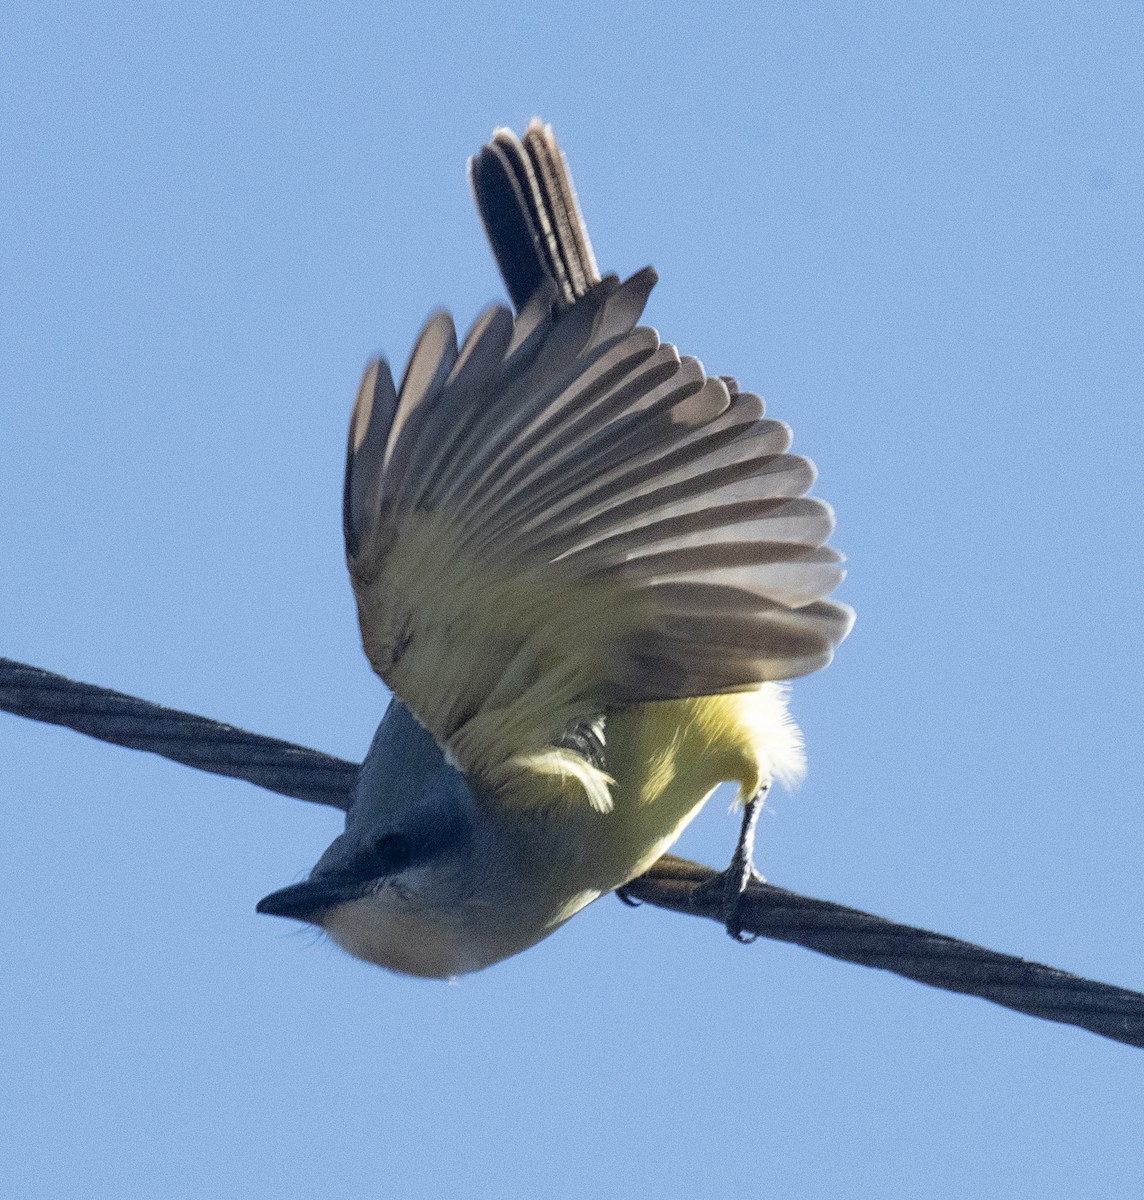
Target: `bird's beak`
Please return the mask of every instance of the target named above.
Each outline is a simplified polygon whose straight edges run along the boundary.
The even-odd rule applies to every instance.
[[[321,923],[322,914],[347,899],[344,890],[316,880],[311,880],[283,888],[268,895],[259,901],[256,907],[257,913],[281,916],[317,924]]]

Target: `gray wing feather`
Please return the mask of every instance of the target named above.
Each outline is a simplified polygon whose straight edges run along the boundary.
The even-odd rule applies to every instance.
[[[455,364],[458,356],[454,323],[449,313],[441,312],[434,315],[426,324],[416,343],[399,390],[397,407],[389,434],[384,469],[388,468],[389,462],[399,442],[402,431],[419,406],[433,400],[438,396]]]
[[[357,555],[365,530],[380,502],[379,490],[382,479],[382,463],[398,400],[396,389],[390,368],[384,359],[376,359],[368,365],[358,392],[349,433],[343,504],[343,526],[347,553],[351,560]]]
[[[513,323],[510,311],[502,306],[492,306],[481,315],[466,338],[445,382],[437,384],[432,404],[422,401],[412,413],[404,427],[393,432],[396,442],[391,460],[386,468],[387,490],[397,505],[411,507],[421,504],[434,481],[449,476],[458,451],[458,439],[451,437],[441,438],[435,433],[443,428],[457,428],[489,392],[512,336]]]
[[[840,556],[824,544],[834,527],[830,506],[805,496],[816,476],[810,460],[789,453],[789,428],[763,416],[763,402],[728,379],[706,376],[696,359],[682,358],[650,328],[635,325],[654,276],[643,273],[622,284],[609,276],[567,307],[556,306],[550,289],[540,288],[513,323],[506,309],[488,309],[458,351],[451,322],[443,313],[432,318],[418,341],[397,397],[385,364],[371,364],[352,423],[346,487],[347,545],[352,570],[369,567],[357,560],[367,532],[416,509],[445,510],[463,533],[463,544],[485,561],[520,571],[548,570],[569,588],[601,582],[632,602],[641,617],[607,653],[602,705],[739,690],[822,667],[850,627],[851,611],[823,599],[841,581]],[[384,548],[386,538],[374,536],[370,546]]]

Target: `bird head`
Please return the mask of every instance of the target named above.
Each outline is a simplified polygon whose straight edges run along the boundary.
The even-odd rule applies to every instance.
[[[448,978],[478,969],[533,944],[553,928],[533,905],[522,903],[531,855],[510,829],[487,813],[464,775],[452,766],[436,742],[401,702],[394,700],[380,725],[361,770],[343,831],[322,855],[306,881],[276,891],[260,900],[256,911],[305,921],[324,930],[337,944],[356,957],[402,973],[431,978]]]

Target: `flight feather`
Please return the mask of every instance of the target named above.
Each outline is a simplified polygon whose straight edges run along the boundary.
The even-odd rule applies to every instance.
[[[558,746],[569,726],[621,705],[747,690],[821,668],[850,627],[851,611],[825,599],[842,578],[839,555],[826,545],[834,523],[829,506],[807,495],[816,475],[809,460],[791,453],[788,427],[765,416],[762,400],[679,353],[639,320],[656,275],[649,267],[626,280],[599,276],[567,172],[550,132],[534,124],[522,144],[501,130],[471,166],[474,189],[518,313],[496,305],[480,316],[460,347],[448,314],[431,317],[418,340],[399,388],[381,359],[366,369],[350,425],[344,509],[347,554],[367,656],[378,673],[469,775],[491,789],[511,789],[513,776],[537,754]]]

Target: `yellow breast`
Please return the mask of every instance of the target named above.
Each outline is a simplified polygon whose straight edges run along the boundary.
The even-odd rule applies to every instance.
[[[740,798],[746,800],[774,777],[787,784],[798,782],[805,770],[802,735],[788,712],[785,685],[768,683],[753,691],[729,695],[643,704],[610,714],[606,729],[606,768],[612,779],[613,810],[596,823],[600,836],[593,839],[593,849],[608,877],[621,876],[613,888],[643,872],[672,845],[720,782],[738,783]]]

